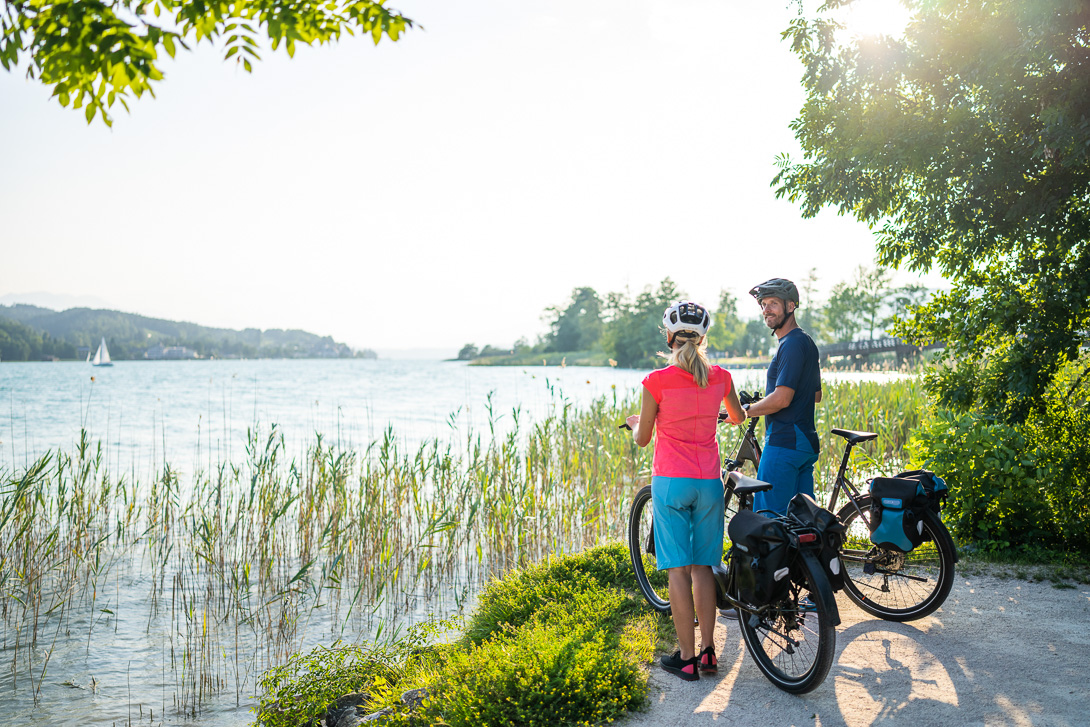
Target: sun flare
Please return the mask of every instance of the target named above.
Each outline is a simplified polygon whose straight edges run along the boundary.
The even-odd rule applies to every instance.
[[[888,36],[897,37],[902,35],[912,15],[911,11],[904,6],[900,0],[857,0],[841,8],[836,17],[845,26],[845,30],[852,36]]]

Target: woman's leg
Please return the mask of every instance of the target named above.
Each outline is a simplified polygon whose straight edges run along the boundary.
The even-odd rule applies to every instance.
[[[707,566],[693,565],[691,569],[692,589],[696,619],[698,620],[701,634],[701,643],[703,647],[714,646],[714,634],[716,623],[716,586],[711,567]],[[671,604],[673,604],[673,596],[671,592]]]
[[[680,659],[685,660],[692,659],[695,655],[695,635],[693,627],[694,615],[694,602],[692,570],[692,565],[668,569],[670,605],[680,648]],[[713,592],[713,607],[714,605],[714,590]]]

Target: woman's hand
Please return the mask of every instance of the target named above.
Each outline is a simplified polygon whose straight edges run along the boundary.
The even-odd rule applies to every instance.
[[[629,428],[633,430],[637,430],[640,419],[640,415],[635,414],[627,417],[625,421]]]

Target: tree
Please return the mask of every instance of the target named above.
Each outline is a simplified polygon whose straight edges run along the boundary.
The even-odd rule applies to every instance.
[[[775,192],[799,204],[807,218],[829,205],[876,228],[879,264],[924,272],[936,266],[954,285],[898,323],[894,332],[918,343],[945,340],[947,367],[937,367],[928,375],[928,388],[942,405],[1021,422],[1030,409],[1042,407],[1046,390],[1061,366],[1076,357],[1090,320],[1090,52],[1090,3],[1085,0],[955,0],[905,1],[915,14],[902,37],[851,39],[828,16],[848,0],[827,0],[815,18],[797,17],[784,34],[804,66],[805,104],[791,126],[802,149],[801,161],[780,156]]]
[[[224,60],[234,57],[247,72],[252,72],[252,62],[258,60],[259,39],[266,38],[274,52],[282,45],[292,57],[297,43],[324,45],[340,39],[343,34],[369,34],[376,45],[384,35],[395,42],[413,21],[384,6],[385,0],[233,0],[229,2],[205,2],[197,0],[5,0],[0,19],[0,63],[8,71],[26,64],[28,77],[51,87],[62,106],[84,107],[88,124],[99,114],[106,125],[113,125],[108,109],[118,102],[128,110],[126,99],[155,93],[151,85],[164,77],[157,63],[163,52],[173,58],[179,46],[188,51],[191,43],[224,41]]]
[[[862,322],[868,332],[869,338],[873,341],[875,334],[875,329],[880,326],[883,319],[881,315],[890,294],[889,284],[892,278],[892,272],[880,266],[870,269],[862,265],[857,268],[855,275],[855,281]]]
[[[818,304],[817,298],[815,293],[818,279],[817,269],[812,267],[804,278],[796,282],[801,294],[800,304],[795,316],[797,324],[816,340],[822,337],[822,333],[825,323],[822,309]]]
[[[479,352],[478,347],[472,343],[466,343],[459,351],[457,355],[457,360],[471,360],[477,357]]]
[[[606,304],[607,320],[602,342],[605,352],[623,367],[645,367],[657,365],[656,353],[666,349],[662,326],[662,316],[666,308],[675,303],[682,297],[674,282],[668,276],[660,284],[658,290],[647,288],[633,300],[625,293],[609,293]]]
[[[763,319],[757,318],[746,322],[744,333],[737,346],[745,356],[767,357],[773,345],[774,335]]]
[[[597,345],[602,332],[601,311],[601,302],[595,290],[589,287],[581,287],[573,290],[570,302],[562,311],[558,306],[546,309],[546,317],[551,318],[550,333],[547,339],[547,350],[563,352],[570,352],[587,350]]]
[[[743,335],[746,326],[738,316],[738,299],[728,291],[722,290],[720,294],[718,309],[713,313],[713,324],[708,334],[708,348],[713,351],[720,352],[726,352],[731,355],[737,355],[736,349],[736,343]]]
[[[835,284],[831,291],[829,300],[823,311],[826,324],[824,342],[829,343],[854,340],[863,327],[861,297],[859,291],[845,280]]]

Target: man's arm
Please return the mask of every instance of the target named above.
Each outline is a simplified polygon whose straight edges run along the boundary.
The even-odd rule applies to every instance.
[[[749,406],[748,413],[748,417],[756,417],[773,414],[787,407],[793,399],[795,393],[795,389],[785,386],[778,386],[771,394]]]

